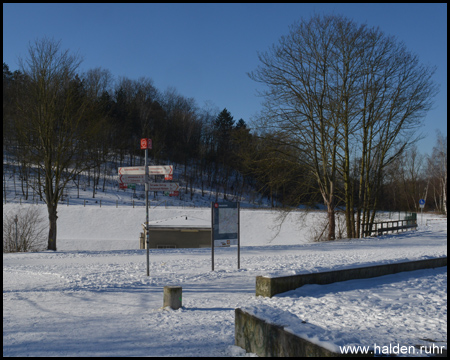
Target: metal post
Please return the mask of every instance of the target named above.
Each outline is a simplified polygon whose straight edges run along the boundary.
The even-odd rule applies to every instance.
[[[148,187],[149,189],[148,180],[148,148],[146,148],[145,151],[145,194],[146,201],[145,199],[146,205],[146,230],[147,256],[147,276],[150,276],[149,267],[149,231],[148,227],[149,219],[148,195]]]
[[[237,233],[238,239],[238,271],[240,268],[240,204],[238,201],[237,205],[238,215],[238,235]]]
[[[210,271],[214,271],[214,212],[213,208],[214,204],[215,203],[211,202],[211,250],[212,266],[212,270]]]

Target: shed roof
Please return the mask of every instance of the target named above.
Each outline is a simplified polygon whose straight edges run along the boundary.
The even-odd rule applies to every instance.
[[[170,218],[157,220],[149,222],[149,228],[189,228],[193,229],[198,228],[211,228],[211,220],[207,220],[193,217],[188,215],[183,215]]]

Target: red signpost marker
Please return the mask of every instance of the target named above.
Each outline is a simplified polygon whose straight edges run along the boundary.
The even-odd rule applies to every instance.
[[[152,149],[152,139],[142,138],[140,144],[142,150]]]

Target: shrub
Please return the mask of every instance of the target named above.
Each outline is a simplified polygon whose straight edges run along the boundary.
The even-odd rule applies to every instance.
[[[24,208],[21,207],[19,211],[7,213],[3,218],[3,253],[16,252],[26,252],[41,251],[46,249],[46,230],[49,228],[46,226],[45,217],[40,212],[38,206],[32,206]],[[17,220],[17,238],[16,235],[16,218]]]

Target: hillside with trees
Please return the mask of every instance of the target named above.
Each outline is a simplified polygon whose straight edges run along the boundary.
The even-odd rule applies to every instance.
[[[253,79],[266,85],[265,106],[259,117],[251,126],[242,119],[237,120],[225,107],[222,111],[210,105],[199,107],[194,98],[185,97],[172,88],[160,91],[149,77],[114,79],[110,71],[99,67],[83,73],[79,71],[80,59],[62,47],[61,42],[46,38],[30,43],[27,57],[20,60],[19,69],[11,71],[8,64],[3,63],[3,148],[4,200],[7,201],[5,172],[12,173],[17,184],[14,196],[38,198],[47,205],[49,217],[49,249],[56,250],[57,205],[69,188],[80,187],[80,174],[92,185],[94,199],[97,187],[104,190],[108,176],[117,175],[117,166],[134,166],[144,164],[138,139],[151,138],[154,144],[150,154],[153,164],[176,164],[183,169],[180,179],[184,195],[192,196],[194,188],[216,192],[215,201],[237,199],[245,192],[255,191],[268,197],[274,207],[296,208],[301,205],[325,204],[328,214],[328,240],[335,239],[335,216],[338,211],[345,211],[347,237],[359,237],[365,226],[369,226],[378,210],[418,211],[418,198],[427,199],[427,209],[447,213],[447,137],[439,133],[432,155],[420,154],[415,144],[421,119],[430,108],[437,88],[431,79],[434,69],[423,65],[400,43],[376,29],[372,29],[339,16],[318,16],[299,23],[269,51],[259,54],[261,66],[249,75]]]

